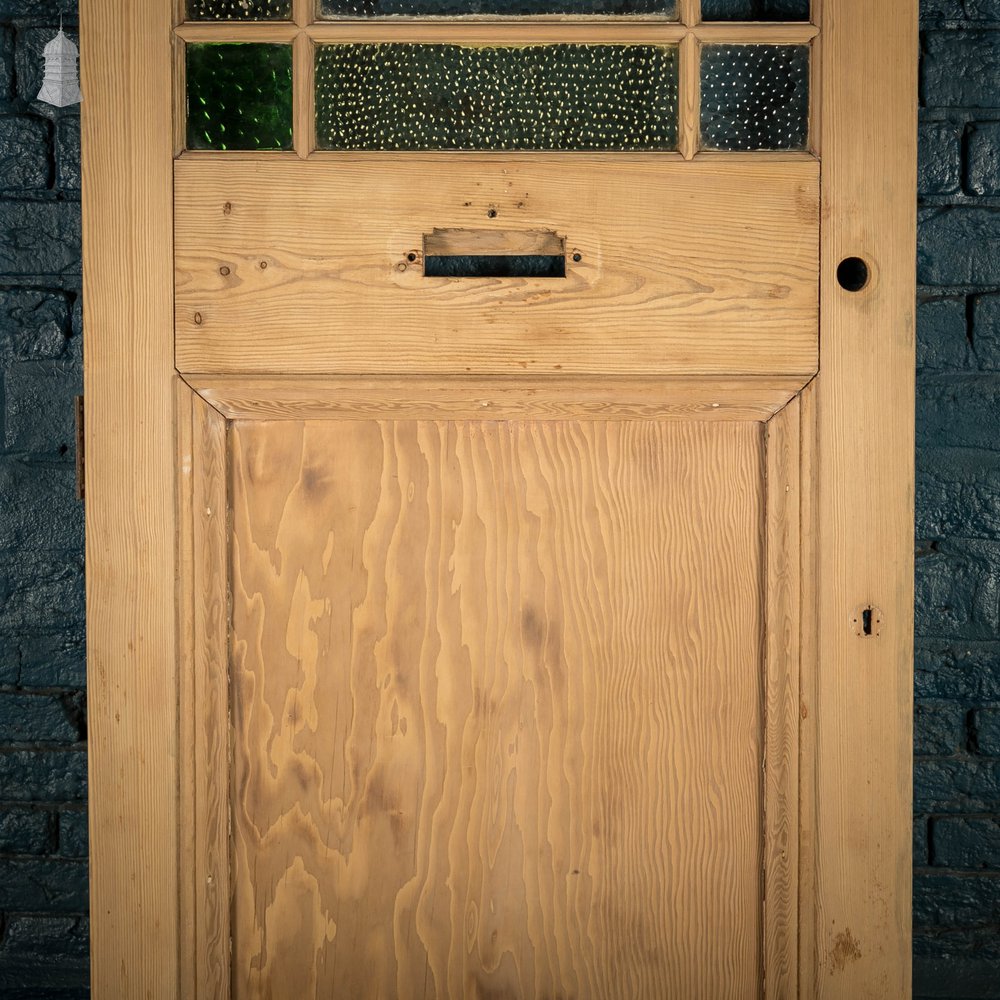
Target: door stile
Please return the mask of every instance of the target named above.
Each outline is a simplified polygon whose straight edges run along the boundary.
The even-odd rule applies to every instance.
[[[911,883],[914,392],[917,4],[914,0],[828,0],[824,4],[823,147],[820,294],[820,372],[816,381],[818,428],[816,601],[818,609],[816,720],[816,996],[862,1000],[911,996]],[[847,292],[837,281],[838,263],[852,255],[867,261],[871,278],[861,291]],[[852,620],[866,606],[881,609],[882,629],[858,635]]]

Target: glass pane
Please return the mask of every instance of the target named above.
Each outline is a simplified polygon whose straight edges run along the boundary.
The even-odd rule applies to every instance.
[[[810,17],[810,0],[702,0],[702,19],[706,21],[808,21]]]
[[[467,47],[443,44],[333,44],[318,47],[316,62],[317,143],[321,148],[347,150],[525,149],[580,150],[664,150],[676,147],[678,106],[677,46],[553,44],[523,47]]]
[[[187,45],[187,140],[189,149],[229,150],[290,149],[292,145],[292,46],[276,44],[213,43]]]
[[[709,45],[702,49],[701,135],[703,148],[723,150],[784,150],[805,148],[808,138],[809,85],[809,47],[804,45]]]
[[[488,15],[493,16],[524,16],[554,14],[587,15],[655,15],[667,19],[676,19],[676,0],[320,0],[320,17],[449,16]]]
[[[292,16],[291,4],[293,0],[187,0],[186,15],[188,20],[213,20],[217,21],[240,20],[290,20]]]

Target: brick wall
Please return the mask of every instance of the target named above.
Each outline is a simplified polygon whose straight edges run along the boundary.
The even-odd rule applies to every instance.
[[[918,997],[1000,998],[1000,0],[923,0],[921,94],[917,442],[917,542],[914,875],[914,981]]]
[[[915,994],[927,998],[1000,998],[1000,0],[922,0],[922,33],[918,358],[917,616],[914,859]],[[61,113],[31,101],[40,84],[41,48],[54,32],[61,8],[70,34],[75,34],[75,0],[0,0],[0,365],[2,369],[0,452],[0,955],[0,995],[10,1000],[81,997],[86,979],[85,740],[81,507],[73,496],[72,397],[80,385],[79,120],[76,108]]]
[[[60,7],[66,14],[66,30],[75,37],[75,3],[52,0],[0,0],[0,401],[0,842],[0,995],[9,1000],[83,996],[87,978],[86,774],[83,627],[83,506],[74,498],[73,399],[81,384],[79,165],[79,114],[76,108],[60,112],[32,100],[41,85],[42,49],[57,29]]]

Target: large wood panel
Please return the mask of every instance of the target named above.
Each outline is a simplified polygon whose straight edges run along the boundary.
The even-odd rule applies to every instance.
[[[506,155],[357,155],[309,159],[181,158],[175,168],[177,363],[182,372],[440,373],[811,374],[817,366],[818,162],[807,158],[705,158],[686,163],[674,156]],[[437,229],[500,231],[546,230],[564,238],[569,259],[566,278],[426,278],[420,265],[424,237]]]
[[[762,985],[764,688],[763,651],[764,444],[759,422],[295,421],[237,421],[232,428],[233,994],[241,998],[636,998],[758,998]]]

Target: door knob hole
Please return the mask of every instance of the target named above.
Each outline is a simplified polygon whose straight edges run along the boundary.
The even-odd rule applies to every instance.
[[[837,279],[842,288],[849,292],[859,292],[867,286],[870,280],[870,270],[866,261],[859,257],[850,256],[843,259],[837,267]]]

